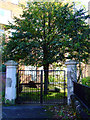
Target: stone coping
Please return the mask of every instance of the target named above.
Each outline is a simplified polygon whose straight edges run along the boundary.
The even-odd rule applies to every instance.
[[[5,65],[8,66],[17,66],[18,64],[18,63],[12,60],[10,60],[6,62]]]

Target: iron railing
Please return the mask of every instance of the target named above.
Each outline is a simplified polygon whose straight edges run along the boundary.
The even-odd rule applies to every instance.
[[[48,104],[57,103],[66,103],[66,91],[67,93],[66,87],[67,89],[66,85],[65,72],[64,70],[49,70],[48,73],[48,86],[47,91],[48,89],[48,93],[46,96],[44,93],[45,80],[44,79],[45,73],[44,75],[44,70],[19,70],[18,73],[18,77],[17,92],[17,96],[20,100],[24,102],[35,103],[50,103]]]
[[[74,93],[81,101],[86,108],[90,109],[90,87],[83,85],[73,81],[74,89]]]

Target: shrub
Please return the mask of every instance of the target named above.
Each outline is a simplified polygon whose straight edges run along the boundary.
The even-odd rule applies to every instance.
[[[3,63],[0,67],[0,72],[6,72],[6,67]]]
[[[53,75],[49,75],[48,80],[49,78],[49,82],[54,82],[55,81],[55,77]]]
[[[83,85],[86,85],[90,87],[90,76],[88,77],[82,78],[81,80]]]

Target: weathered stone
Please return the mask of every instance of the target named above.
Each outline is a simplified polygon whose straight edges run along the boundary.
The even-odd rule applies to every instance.
[[[12,83],[12,82],[11,78],[7,78],[6,80],[7,82],[6,83],[6,87],[11,87]]]
[[[75,106],[81,105],[80,104],[80,102],[76,100],[75,102]]]
[[[15,62],[16,61],[10,60],[6,62],[5,65],[8,66],[17,66],[19,64]]]
[[[70,97],[73,93],[73,81],[75,81],[76,83],[77,79],[77,63],[79,63],[73,60],[69,60],[71,61],[67,61],[65,64],[67,65],[67,102],[69,106],[71,103]]]
[[[14,103],[11,101],[15,101],[16,97],[16,68],[18,64],[14,61],[12,60],[8,60],[10,61],[6,62],[5,66],[6,64],[6,83],[5,96],[5,100],[7,104],[7,101],[10,101],[10,103]]]

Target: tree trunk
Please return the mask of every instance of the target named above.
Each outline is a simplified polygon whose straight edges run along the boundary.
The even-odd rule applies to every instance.
[[[48,91],[48,76],[49,68],[49,64],[45,64],[47,65],[44,65],[44,94],[47,94],[48,93],[47,89]]]

